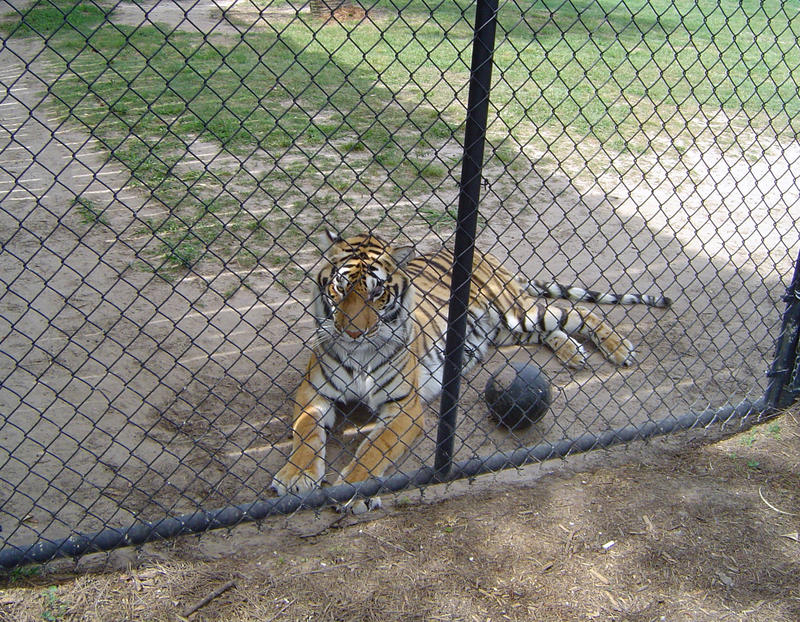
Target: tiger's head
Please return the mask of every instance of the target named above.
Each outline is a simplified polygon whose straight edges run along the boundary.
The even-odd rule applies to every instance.
[[[319,340],[351,349],[363,344],[377,349],[392,341],[406,341],[409,319],[414,300],[414,289],[403,268],[413,257],[413,249],[409,247],[394,247],[376,236],[364,234],[343,238],[330,231],[326,231],[326,241],[329,245],[323,256],[327,262],[317,275],[316,285],[318,289],[315,307]]]

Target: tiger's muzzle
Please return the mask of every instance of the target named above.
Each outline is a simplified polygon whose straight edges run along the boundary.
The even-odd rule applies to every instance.
[[[354,289],[345,296],[338,306],[335,315],[334,321],[336,329],[354,339],[358,338],[373,331],[379,320],[378,314],[364,293]]]

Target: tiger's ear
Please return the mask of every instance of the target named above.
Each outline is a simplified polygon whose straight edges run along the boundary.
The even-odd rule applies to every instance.
[[[332,246],[342,240],[341,236],[332,230],[326,227],[324,230],[324,234],[321,238],[321,241],[319,245],[320,252],[323,254],[329,250]]]
[[[410,262],[416,256],[415,250],[413,246],[403,246],[392,249],[392,258],[398,268],[402,268]]]

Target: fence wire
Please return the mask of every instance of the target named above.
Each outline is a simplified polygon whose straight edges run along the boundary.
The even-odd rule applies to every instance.
[[[227,0],[119,1],[39,0],[1,3],[0,140],[0,564],[7,566],[135,543],[376,493],[482,473],[681,429],[724,423],[738,428],[797,394],[798,276],[791,280],[799,247],[800,189],[798,10],[778,0],[752,4],[703,0],[502,1],[495,15],[496,35],[486,48],[493,74],[479,158],[470,154],[468,104],[475,32],[486,25],[472,2]],[[398,250],[410,246],[418,256],[474,244],[521,280],[578,284],[585,290],[669,296],[672,306],[582,303],[636,348],[635,365],[614,365],[586,338],[586,366],[567,368],[546,344],[491,349],[462,379],[441,433],[438,395],[427,394],[418,433],[378,476],[364,484],[293,491],[291,478],[278,476],[288,462],[324,485],[356,481],[350,468],[391,419],[364,371],[337,395],[324,461],[299,464],[297,445],[321,451],[308,432],[291,428],[309,358],[323,352],[313,314],[316,275],[330,266],[326,229],[345,238],[371,232]],[[527,426],[499,426],[483,394],[489,380],[508,387],[517,374],[512,363],[542,369],[551,399],[542,420]],[[496,339],[505,306],[479,343],[473,340],[478,311],[469,307],[466,360]],[[445,350],[443,332],[419,320],[417,330],[437,333],[417,354]],[[418,298],[446,308],[450,299],[446,284]],[[474,291],[508,292],[497,271]],[[353,308],[374,309],[379,296],[361,292]],[[575,301],[538,298],[537,304],[575,310]],[[364,319],[353,310],[342,312],[346,327]],[[403,367],[394,376],[414,385],[413,372]],[[553,320],[540,314],[535,340]],[[362,404],[336,402],[360,394]],[[470,160],[478,173],[464,180]]]

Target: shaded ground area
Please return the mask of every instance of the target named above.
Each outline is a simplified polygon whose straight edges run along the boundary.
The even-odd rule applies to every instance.
[[[302,515],[220,533],[82,559],[77,567],[62,561],[36,571],[15,571],[0,586],[0,620],[361,620],[748,620],[779,621],[800,619],[800,517],[800,416],[796,407],[780,417],[723,441],[673,449],[686,438],[655,442],[656,447],[603,452],[582,459],[577,473],[574,460],[521,474],[515,482],[479,481],[465,494],[438,501],[435,489],[429,489],[420,502],[409,493],[398,496],[390,510],[361,519],[339,520],[331,511]]]

